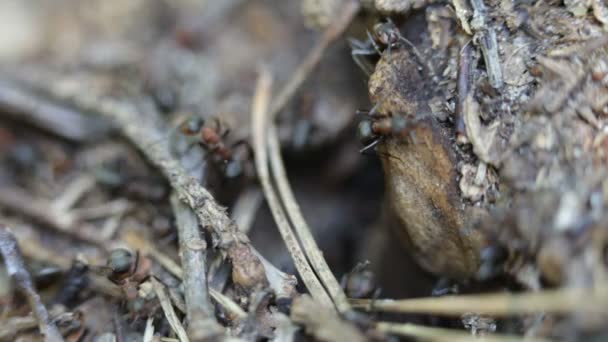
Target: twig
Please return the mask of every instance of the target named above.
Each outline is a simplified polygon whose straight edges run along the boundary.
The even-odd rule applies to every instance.
[[[32,314],[24,317],[13,317],[5,319],[0,319],[0,341],[14,340],[15,336],[24,331],[33,329],[38,326],[38,319]],[[74,315],[70,312],[66,312],[64,307],[56,306],[49,313],[53,322],[59,321],[63,319],[69,320],[71,315]]]
[[[268,133],[268,142],[270,162],[275,181],[285,209],[300,240],[307,257],[318,276],[327,289],[339,312],[344,313],[351,309],[346,296],[337,280],[334,276],[329,267],[311,232],[309,227],[302,214],[299,206],[288,182],[284,165],[280,152],[280,144],[277,134],[275,125],[271,123]]]
[[[502,87],[504,82],[503,82],[501,66],[498,51],[498,46],[496,33],[492,27],[488,25],[486,8],[482,0],[470,0],[474,11],[473,19],[471,22],[471,26],[475,33],[475,41],[479,44],[483,55],[490,84],[493,88],[498,89]]]
[[[4,225],[0,223],[0,253],[2,254],[8,275],[12,278],[16,285],[26,298],[38,322],[40,333],[45,336],[46,341],[63,341],[63,338],[54,324],[49,318],[49,314],[40,297],[34,288],[31,277],[25,266],[22,256],[19,249],[17,241],[11,231]]]
[[[13,317],[6,319],[0,320],[0,341],[7,341],[14,338],[18,334],[23,331],[32,329],[38,326],[38,320],[33,315],[29,315],[24,317]]]
[[[111,216],[119,215],[123,215],[127,212],[132,209],[132,202],[122,198],[103,203],[97,206],[81,208],[76,208],[70,211],[70,213],[76,221],[96,219]]]
[[[222,334],[222,329],[215,319],[214,310],[209,298],[206,273],[207,269],[205,259],[206,243],[201,237],[196,216],[189,207],[179,201],[176,195],[171,195],[171,203],[176,219],[178,233],[180,256],[184,278],[183,279],[186,308],[186,315],[188,319],[188,336],[194,341],[201,341],[216,337]]]
[[[53,264],[65,271],[69,270],[72,264],[72,259],[57,254],[51,249],[42,246],[39,242],[34,239],[23,239],[20,243],[21,250],[26,257],[37,261],[41,261]],[[89,286],[93,291],[115,298],[123,298],[124,293],[120,288],[101,276],[93,273],[89,274],[90,283]]]
[[[76,141],[97,141],[112,129],[111,125],[106,121],[98,117],[88,116],[82,113],[48,100],[37,94],[28,90],[16,83],[3,80],[0,83],[0,114],[4,115],[8,115],[16,119],[30,123],[64,138]]]
[[[270,111],[268,115],[270,122],[274,121],[274,119],[290,100],[312,71],[319,63],[325,51],[346,29],[360,8],[360,1],[354,0],[346,0],[343,8],[339,11],[340,15],[327,27],[321,39],[300,64],[288,82],[282,87],[280,92],[275,98],[270,107]]]
[[[103,113],[113,118],[120,126],[125,134],[148,158],[166,177],[180,199],[193,209],[199,219],[202,226],[212,229],[214,236],[214,241],[220,248],[225,249],[234,243],[248,243],[247,237],[240,232],[234,223],[227,215],[225,209],[216,202],[212,195],[184,170],[179,161],[173,157],[167,145],[156,143],[163,140],[164,132],[170,131],[156,115],[153,108],[146,108],[149,114],[141,113],[128,107],[125,103],[120,104],[109,101],[98,104],[104,107]]]
[[[350,300],[353,307],[371,311],[430,314],[456,316],[471,312],[494,316],[509,316],[541,312],[558,313],[588,312],[597,313],[607,312],[608,294],[608,288],[597,289],[564,288],[553,290],[545,290],[540,292],[516,294],[507,293],[474,295],[451,296],[428,298],[419,298],[400,300]]]
[[[293,321],[302,324],[306,327],[307,332],[311,333],[318,341],[337,341],[360,342],[366,341],[365,337],[361,334],[355,326],[344,321],[332,310],[328,310],[328,308],[320,306],[307,295],[303,295],[295,299],[291,311],[291,317]]]
[[[252,116],[252,134],[254,146],[256,170],[266,198],[280,233],[285,244],[304,283],[314,298],[320,303],[325,306],[332,307],[332,301],[311,268],[294,233],[291,228],[271,183],[268,167],[268,155],[266,135],[267,131],[267,108],[270,97],[271,77],[267,70],[262,69],[259,78],[257,82],[255,94],[253,99]]]
[[[59,213],[48,209],[53,207],[52,202],[34,198],[19,188],[4,186],[0,188],[0,206],[4,207],[20,214],[24,214],[39,222],[56,230],[61,233],[69,235],[78,239],[95,245],[102,246],[105,242],[98,235],[95,228],[90,225],[84,224],[78,224],[72,215],[68,212],[63,212]]]
[[[189,339],[179,319],[178,319],[170,300],[165,292],[165,286],[153,277],[151,277],[151,281],[156,295],[165,314],[166,318],[170,325],[172,329],[176,334],[181,342],[189,342]]]
[[[159,264],[176,277],[182,281],[184,276],[180,266],[170,258],[155,248],[152,244],[133,233],[128,232],[122,236],[123,240],[132,248],[137,249],[153,257]],[[217,303],[238,319],[243,319],[247,318],[247,315],[240,306],[231,299],[220,292],[212,288],[209,288],[209,294]]]
[[[385,333],[399,335],[407,337],[412,337],[417,340],[428,341],[442,341],[467,342],[474,341],[497,342],[512,342],[524,340],[523,336],[495,334],[485,334],[480,336],[476,336],[459,330],[443,328],[428,327],[409,323],[398,323],[378,322],[375,326],[377,330]],[[524,341],[537,342],[548,342],[549,340],[538,338],[534,338],[526,337]]]
[[[60,212],[65,212],[71,208],[82,196],[93,188],[95,184],[95,178],[90,175],[81,175],[69,184],[65,189],[62,194],[53,201],[52,206],[53,210]]]
[[[455,125],[458,142],[466,142],[466,130],[464,116],[465,106],[465,102],[470,91],[470,78],[472,51],[470,41],[465,44],[461,50],[460,55],[457,85],[457,102],[455,120]]]

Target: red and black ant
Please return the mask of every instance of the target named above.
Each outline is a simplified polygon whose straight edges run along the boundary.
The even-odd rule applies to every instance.
[[[145,257],[141,257],[138,251],[134,253],[126,249],[120,248],[116,248],[110,252],[105,266],[88,265],[90,270],[95,273],[104,276],[113,283],[120,286],[125,295],[126,299],[131,300],[136,298],[139,285],[149,278],[149,272],[152,265],[151,260]]]
[[[205,121],[201,118],[194,118],[183,124],[180,128],[182,133],[189,136],[197,136],[199,145],[204,148],[215,161],[223,164],[224,175],[228,178],[235,178],[240,176],[244,170],[242,162],[245,158],[243,151],[239,151],[235,148],[240,145],[246,145],[245,141],[240,141],[230,146],[225,143],[226,136],[230,133],[230,129],[224,128],[216,117],[214,127],[205,125]]]
[[[413,135],[413,129],[415,125],[421,118],[408,119],[404,114],[398,114],[390,116],[383,114],[376,113],[377,104],[369,111],[358,111],[357,113],[369,116],[369,118],[360,121],[357,127],[357,134],[359,139],[364,146],[359,153],[364,153],[370,149],[375,147],[378,143],[390,136],[399,136],[403,137],[409,135],[415,143],[415,138]]]

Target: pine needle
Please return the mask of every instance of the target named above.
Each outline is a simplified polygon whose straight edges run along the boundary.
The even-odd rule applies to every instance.
[[[594,289],[583,289],[563,288],[554,290],[548,290],[537,292],[516,294],[508,293],[452,296],[398,300],[350,300],[353,307],[371,311],[430,314],[453,316],[459,316],[466,313],[472,313],[496,316],[509,316],[542,312],[555,313],[590,312],[599,313],[608,311],[608,288]]]
[[[286,175],[284,164],[280,152],[280,144],[274,124],[270,124],[268,131],[268,139],[270,162],[275,181],[285,209],[298,236],[308,259],[333,300],[339,312],[343,313],[349,311],[351,307],[346,296],[337,280],[334,276],[329,267],[311,232],[310,228],[304,218],[298,205]]]
[[[429,341],[444,341],[457,342],[461,341],[466,342],[474,341],[495,342],[512,342],[524,340],[523,336],[496,334],[490,334],[479,336],[475,336],[461,330],[429,327],[408,323],[398,323],[378,322],[375,327],[381,332],[408,337],[413,337],[418,340]],[[545,339],[525,337],[526,342],[534,342],[549,341]]]
[[[252,118],[252,134],[254,145],[256,170],[265,196],[283,240],[304,283],[315,300],[325,306],[332,307],[332,302],[330,298],[314,273],[305,256],[280,204],[279,199],[271,183],[268,165],[267,136],[268,131],[267,120],[267,114],[270,97],[271,77],[267,70],[262,69],[259,78],[257,82],[255,94],[253,99]]]

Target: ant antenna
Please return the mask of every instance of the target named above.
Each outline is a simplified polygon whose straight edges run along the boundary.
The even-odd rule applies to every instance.
[[[378,108],[386,101],[388,100],[388,97],[383,97],[380,101],[376,102],[371,109],[367,110],[356,110],[356,115],[363,115],[368,116],[374,118],[380,118],[387,117],[388,115],[378,112]]]

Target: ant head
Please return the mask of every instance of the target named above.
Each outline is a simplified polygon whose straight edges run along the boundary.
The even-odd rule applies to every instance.
[[[241,162],[237,160],[232,159],[226,163],[224,172],[226,178],[231,178],[231,179],[239,177],[243,172],[243,167]]]
[[[390,20],[386,21],[375,24],[373,28],[374,35],[377,40],[381,43],[388,46],[392,45],[398,42],[400,38],[400,33],[398,29],[394,23]]]
[[[357,132],[358,137],[362,144],[366,145],[373,141],[376,137],[376,136],[373,131],[373,126],[372,121],[368,120],[364,120],[358,123]]]
[[[199,132],[204,125],[204,121],[201,117],[196,117],[191,119],[184,123],[181,127],[181,131],[185,134],[191,135],[196,133]]]
[[[134,261],[134,257],[132,253],[124,248],[118,248],[111,251],[109,257],[107,261],[108,266],[112,269],[113,272],[118,273],[124,273],[128,272],[131,268]]]

